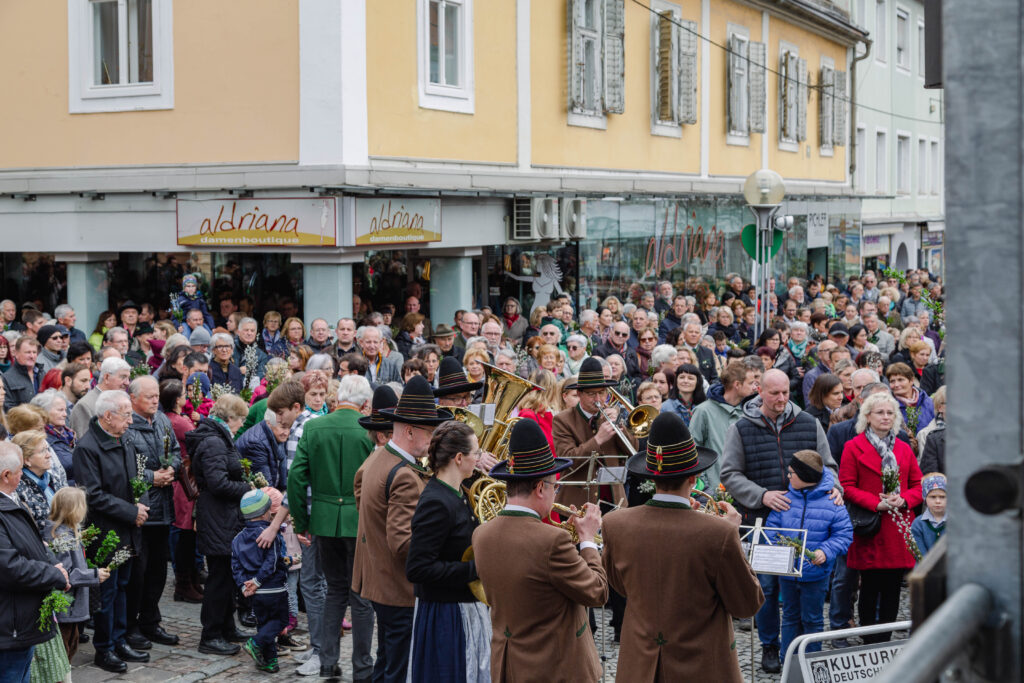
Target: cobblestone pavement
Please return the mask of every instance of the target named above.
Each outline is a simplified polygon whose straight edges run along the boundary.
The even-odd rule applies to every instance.
[[[279,680],[318,680],[315,676],[306,678],[295,675],[297,664],[288,654],[279,658],[281,672],[275,675],[255,671],[251,660],[243,651],[231,658],[200,654],[197,649],[200,631],[200,606],[172,601],[173,575],[170,579],[160,606],[166,631],[179,635],[179,645],[172,647],[153,644],[150,663],[130,665],[127,673],[120,676],[108,673],[92,665],[94,654],[92,643],[83,644],[73,661],[72,683],[94,683],[113,680],[131,681],[135,683],[154,683],[166,681],[187,681],[233,682]],[[604,670],[603,683],[615,681],[618,645],[612,642],[612,631],[606,625],[610,615],[609,610],[599,610],[597,616],[598,627],[597,644]],[[750,680],[751,659],[750,632],[736,629],[737,651],[744,680]],[[352,681],[351,637],[342,637],[340,663],[344,681]],[[766,674],[760,670],[760,648],[755,635],[753,659],[755,670],[755,683],[776,683],[781,676]],[[909,619],[908,591],[904,590],[901,596],[899,620]],[[307,641],[305,614],[300,614],[297,634],[303,641]],[[827,604],[825,618],[827,624]]]

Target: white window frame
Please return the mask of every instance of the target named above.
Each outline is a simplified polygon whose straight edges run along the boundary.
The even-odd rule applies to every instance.
[[[744,86],[740,90],[740,96],[745,102],[745,118],[747,122],[748,129],[746,133],[735,132],[729,129],[728,102],[729,93],[726,92],[726,145],[750,147],[750,132],[749,128],[750,112],[750,74],[751,64],[749,50],[751,41],[749,28],[737,24],[727,23],[727,45],[731,45],[731,40],[734,35],[744,40],[747,45],[747,54]],[[726,69],[729,69],[729,54],[726,52]]]
[[[929,174],[928,161],[929,145],[926,137],[921,136],[917,138],[917,163],[918,167],[917,178],[917,196],[929,195],[930,189],[928,174]]]
[[[895,13],[894,40],[894,47],[895,51],[894,62],[896,66],[901,72],[910,73],[912,66],[912,49],[910,28],[911,24],[911,16],[909,10],[897,5]],[[901,19],[905,34],[902,39],[903,45],[902,50],[900,46],[901,39],[900,32],[900,25]]]
[[[143,83],[107,85],[94,85],[93,80],[94,53],[93,12],[91,0],[68,0],[68,52],[69,114],[174,109],[173,36],[173,0],[152,0],[153,32],[153,83]],[[127,30],[128,0],[117,0],[123,18],[119,23],[119,32]],[[127,60],[127,51],[122,48],[122,61]]]
[[[887,53],[887,0],[876,0],[875,9],[874,31],[872,32],[873,44],[873,50],[875,54],[875,61],[879,64],[883,65],[887,63],[888,56]]]
[[[597,82],[594,86],[597,92],[597,109],[593,111],[573,111],[570,107],[567,117],[567,125],[607,130],[607,113],[601,110],[601,100],[604,89],[604,62],[603,58],[604,30],[604,0],[595,0],[595,7],[597,14],[594,31],[595,53],[595,60],[594,71]],[[568,50],[569,58],[572,61],[572,27],[570,23]],[[572,80],[570,75],[570,89]]]
[[[874,136],[875,166],[875,181],[874,186],[876,194],[884,195],[888,195],[888,172],[889,168],[888,149],[888,130],[884,128],[876,127]],[[879,140],[881,137],[882,149],[879,149]]]
[[[822,88],[818,89],[819,106],[817,110],[817,114],[819,119],[819,155],[823,157],[834,157],[834,144],[832,140],[834,135],[836,111],[837,105],[846,105],[835,100],[835,83],[839,75],[836,71],[834,59],[823,55],[820,57],[819,72],[821,67],[831,68],[833,75],[832,102],[832,121],[829,132],[827,145],[821,144],[820,136],[820,119],[821,113],[820,102],[820,98],[824,97],[824,92]]]
[[[917,75],[924,81],[926,68],[926,38],[924,19],[917,20],[917,32],[918,48],[917,52],[918,58],[918,62]]]
[[[659,16],[661,12],[671,11],[673,18],[679,22],[682,18],[682,9],[680,5],[662,0],[652,0],[650,7],[656,11],[648,13],[651,15],[650,43],[651,103],[651,135],[678,138],[682,138],[682,127],[680,123],[660,120],[658,96],[659,88],[658,51],[660,38],[659,27]],[[673,100],[673,106],[678,106],[678,51],[674,45],[671,54],[671,96]]]
[[[931,168],[932,170],[930,188],[932,196],[938,196],[941,194],[943,169],[941,148],[941,144],[938,138],[934,137],[930,139],[930,148]]]
[[[856,173],[855,177],[856,187],[859,194],[866,194],[870,191],[867,185],[868,174],[867,164],[868,154],[866,134],[866,127],[862,124],[858,124],[855,135],[857,148],[856,155]]]
[[[448,4],[461,6],[460,19],[459,74],[461,86],[449,86],[430,82],[429,0],[417,0],[417,37],[419,106],[423,108],[467,114],[475,114],[475,90],[473,50],[473,0],[442,0]],[[440,58],[443,60],[443,46]],[[443,31],[443,21],[440,29]]]
[[[911,147],[911,142],[913,138],[911,132],[897,129],[896,134],[895,159],[896,163],[896,194],[901,196],[910,195],[912,191],[912,161],[913,153]],[[905,159],[901,153],[901,143],[905,143]]]
[[[800,149],[800,143],[798,139],[798,130],[793,139],[784,139],[781,134],[781,120],[777,122],[778,134],[778,150],[799,153]],[[799,60],[799,48],[794,44],[784,41],[780,41],[776,61],[775,59],[776,68],[780,69],[778,79],[782,78],[780,64],[781,56],[787,52],[791,52]],[[793,114],[794,118],[798,117],[798,106],[796,102],[793,103],[794,110]],[[796,91],[796,97],[799,97],[800,91],[799,84],[797,84]],[[798,129],[800,123],[797,121],[794,125],[794,130]],[[798,75],[790,75],[790,78],[798,78]]]

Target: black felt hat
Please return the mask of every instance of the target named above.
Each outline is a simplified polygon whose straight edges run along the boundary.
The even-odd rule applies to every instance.
[[[581,363],[576,382],[575,388],[580,391],[591,389],[605,388],[618,385],[615,380],[605,380],[602,365],[600,361],[593,357],[588,357]]]
[[[512,428],[508,444],[508,459],[499,462],[490,470],[490,476],[500,480],[519,479],[539,479],[564,470],[571,466],[572,462],[569,458],[555,458],[545,435],[537,422],[529,419],[517,420]]]
[[[372,400],[372,410],[371,415],[360,418],[358,422],[363,428],[369,431],[390,431],[393,427],[391,418],[380,414],[381,409],[393,408],[398,404],[398,398],[393,389],[385,384],[375,389]]]
[[[674,413],[661,413],[653,421],[648,438],[647,450],[631,457],[627,462],[627,467],[630,472],[640,477],[648,479],[669,479],[693,476],[711,467],[718,460],[718,455],[712,450],[695,445],[687,426],[681,417]]]
[[[414,375],[407,383],[402,394],[394,408],[387,408],[380,410],[381,415],[395,422],[424,426],[435,426],[452,419],[453,415],[450,411],[438,408],[435,402],[431,386],[425,378],[419,375]]]
[[[140,312],[140,308],[133,300],[129,299],[122,304],[118,309],[118,318],[122,315],[125,310],[132,309],[136,311],[137,313]]]
[[[438,370],[438,388],[433,390],[433,394],[438,397],[475,391],[482,386],[484,382],[470,382],[462,364],[459,360],[453,357],[446,357],[441,360]]]

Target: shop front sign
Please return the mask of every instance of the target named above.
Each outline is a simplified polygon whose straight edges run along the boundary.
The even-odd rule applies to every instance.
[[[195,199],[193,200],[178,199],[176,204],[177,218],[177,241],[178,245],[208,247],[335,247],[337,242],[337,199],[333,197],[301,198],[262,198]]]
[[[355,246],[384,246],[409,243],[439,242],[442,238],[441,229],[440,200],[425,198],[374,198],[356,198],[355,205]]]

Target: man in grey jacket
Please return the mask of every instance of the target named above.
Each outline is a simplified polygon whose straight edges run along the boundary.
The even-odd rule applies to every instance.
[[[756,518],[766,519],[771,510],[786,511],[792,501],[786,496],[789,460],[796,451],[810,449],[820,454],[825,466],[832,470],[834,478],[838,483],[838,470],[829,448],[825,433],[818,421],[789,400],[789,377],[779,369],[769,369],[762,377],[759,396],[743,404],[743,415],[727,432],[722,458],[722,481],[748,525]],[[778,606],[779,585],[778,576],[762,574],[758,576],[765,594],[765,602],[756,618],[762,650],[762,669],[768,673],[778,673],[781,669],[779,657],[780,621]],[[830,496],[836,505],[842,505],[842,492],[837,483]]]
[[[868,332],[868,341],[877,346],[884,362],[888,362],[890,355],[895,351],[896,343],[893,335],[889,333],[881,323],[878,317],[877,313],[865,313],[862,317],[863,322]]]
[[[70,426],[75,433],[77,438],[80,439],[88,432],[90,420],[96,415],[95,405],[101,392],[111,390],[127,390],[129,385],[131,366],[118,356],[104,359],[100,367],[100,376],[96,386],[79,399],[72,410],[70,420]]]
[[[359,327],[356,333],[356,339],[369,365],[367,377],[373,388],[389,382],[401,382],[401,368],[404,362],[402,354],[394,350],[386,356],[382,356],[383,342],[381,332],[377,327],[370,325]]]
[[[135,649],[149,649],[152,641],[167,645],[176,645],[180,639],[162,629],[159,602],[167,576],[170,525],[174,520],[173,483],[181,466],[179,446],[169,419],[159,409],[159,385],[153,377],[141,376],[131,382],[129,390],[133,413],[132,423],[126,436],[133,444],[138,457],[145,458],[142,476],[151,486],[141,499],[149,508],[148,518],[142,527],[142,548],[136,560],[127,592],[127,643]]]

